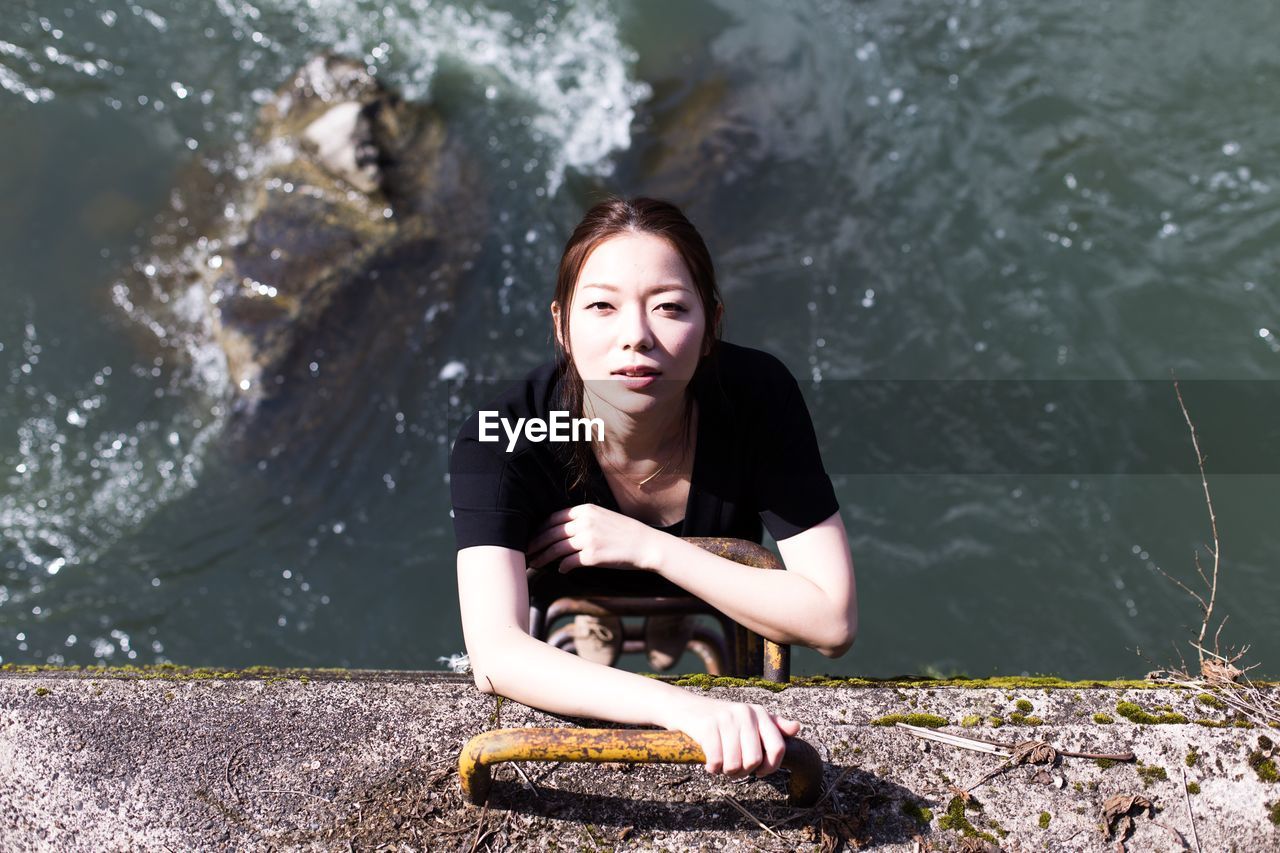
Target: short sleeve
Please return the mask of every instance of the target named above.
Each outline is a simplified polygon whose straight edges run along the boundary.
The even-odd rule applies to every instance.
[[[454,444],[450,461],[450,485],[457,550],[478,545],[494,545],[525,551],[532,531],[532,522],[538,512],[533,490],[523,469],[521,456],[511,456],[479,442],[476,420],[474,416],[462,428]]]
[[[774,399],[762,409],[764,416],[758,421],[759,431],[755,438],[757,462],[753,488],[761,519],[775,540],[782,540],[804,531],[828,518],[840,509],[830,478],[823,465],[812,421],[798,384],[782,363],[775,360],[776,368],[769,384]]]

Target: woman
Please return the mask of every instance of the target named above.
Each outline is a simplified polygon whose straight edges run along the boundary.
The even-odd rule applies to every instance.
[[[464,424],[454,445],[451,466],[459,593],[465,640],[477,687],[550,712],[681,730],[700,743],[709,774],[766,776],[781,766],[785,737],[798,734],[800,723],[773,715],[760,705],[721,701],[577,657],[528,635],[529,599],[546,602],[563,594],[693,594],[749,629],[778,642],[811,646],[830,658],[847,652],[856,632],[856,592],[846,533],[798,385],[777,358],[718,340],[722,309],[710,256],[701,237],[678,209],[664,201],[611,199],[592,208],[570,237],[560,264],[552,314],[558,360],[539,369]],[[787,572],[760,571],[713,555],[677,537],[726,536],[761,541],[763,521],[775,538]],[[513,431],[525,418],[547,419],[553,410],[599,420],[604,439],[555,444]],[[506,425],[494,441],[495,415]]]

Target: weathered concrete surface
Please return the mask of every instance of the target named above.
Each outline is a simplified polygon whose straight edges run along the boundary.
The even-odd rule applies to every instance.
[[[1190,804],[1201,850],[1254,850],[1280,848],[1280,830],[1268,817],[1280,789],[1255,769],[1262,729],[1176,724],[1135,724],[1116,713],[1117,700],[1130,700],[1156,714],[1163,705],[1191,719],[1225,720],[1224,711],[1202,705],[1193,693],[1160,689],[873,687],[712,688],[722,698],[758,702],[805,723],[803,734],[824,756],[829,797],[812,810],[787,807],[781,776],[736,784],[694,766],[524,765],[530,788],[509,764],[495,770],[494,796],[485,810],[461,802],[455,760],[466,739],[493,726],[573,724],[508,702],[479,694],[466,676],[426,673],[368,673],[143,679],[126,673],[0,673],[0,849],[17,850],[353,850],[590,849],[832,849],[862,845],[890,850],[981,849],[986,842],[945,826],[952,784],[968,786],[1001,763],[996,757],[918,741],[901,729],[870,724],[888,713],[931,713],[948,719],[947,731],[1017,741],[1042,738],[1061,750],[1136,753],[1147,779],[1130,763],[1104,769],[1090,759],[1065,758],[1054,768],[1018,766],[976,788],[981,810],[965,811],[969,825],[1009,850],[1112,850],[1100,829],[1102,803],[1116,793],[1138,793],[1152,800],[1156,813],[1137,816],[1129,850],[1194,850]],[[1034,728],[1011,724],[1019,699],[1030,703]],[[728,797],[770,828],[767,832],[731,804]],[[1183,774],[1200,792],[1184,796]],[[1110,714],[1114,724],[1096,724],[1094,713]],[[989,717],[1007,721],[994,730]]]

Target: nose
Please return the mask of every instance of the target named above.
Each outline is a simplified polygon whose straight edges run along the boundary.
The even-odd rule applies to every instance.
[[[620,342],[624,350],[648,351],[653,348],[654,342],[651,328],[645,311],[639,307],[634,307],[624,312],[620,332]]]

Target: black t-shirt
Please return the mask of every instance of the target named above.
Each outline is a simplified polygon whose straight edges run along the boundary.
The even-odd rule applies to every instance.
[[[767,353],[721,341],[700,365],[691,382],[699,413],[689,496],[684,520],[661,530],[675,535],[732,537],[761,542],[762,521],[776,541],[785,539],[826,519],[838,510],[838,503],[820,457],[813,426],[797,382],[778,359]],[[592,454],[586,484],[570,490],[565,444],[531,441],[522,434],[509,453],[505,432],[497,442],[481,442],[478,411],[460,429],[451,454],[450,479],[457,549],[492,544],[524,552],[533,534],[554,511],[589,502],[619,512],[617,502]],[[562,595],[681,595],[684,591],[652,572],[584,567],[562,575],[551,565],[530,576],[531,599],[546,602]],[[517,418],[547,419],[556,406],[561,372],[553,362],[535,369],[483,408],[514,424]]]

